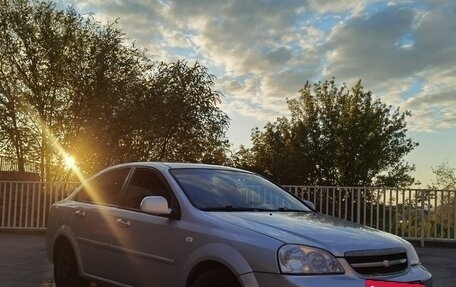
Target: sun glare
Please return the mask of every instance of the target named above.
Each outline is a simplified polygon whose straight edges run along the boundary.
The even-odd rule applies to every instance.
[[[65,159],[65,165],[69,168],[74,169],[76,167],[76,163],[75,159],[71,156],[67,156]]]

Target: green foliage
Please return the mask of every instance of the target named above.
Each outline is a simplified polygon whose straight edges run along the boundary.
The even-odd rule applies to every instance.
[[[51,2],[12,0],[4,2],[0,9],[0,64],[2,68],[2,75],[0,79],[0,108],[5,116],[2,123],[1,128],[11,150],[15,150],[19,163],[29,160],[40,160],[42,178],[48,180],[55,175],[53,166],[59,166],[64,156],[61,146],[68,150],[73,150],[81,133],[93,127],[99,127],[100,122],[110,122],[119,107],[122,97],[128,97],[134,91],[131,87],[136,85],[146,67],[142,52],[133,46],[128,47],[123,44],[122,34],[114,25],[102,26],[89,18],[84,18],[71,8],[65,11],[56,10]]]
[[[456,169],[449,166],[449,162],[444,162],[432,169],[435,176],[435,181],[432,182],[428,189],[432,190],[426,199],[433,204],[435,201],[434,214],[434,224],[440,225],[440,227],[445,228],[452,235],[451,229],[453,226],[453,234],[455,233],[454,224],[456,217],[456,193],[454,192],[456,189]]]
[[[405,186],[413,183],[413,179],[408,173],[414,169],[403,160],[404,156],[414,149],[418,144],[406,137],[406,118],[410,116],[410,111],[402,112],[384,104],[379,99],[374,100],[370,91],[364,91],[360,81],[349,89],[344,84],[339,88],[333,80],[311,84],[307,82],[300,91],[299,98],[287,101],[292,118],[279,118],[274,122],[268,123],[263,130],[255,129],[252,134],[253,147],[249,151],[248,160],[239,164],[265,174],[284,184],[332,185],[347,186],[368,186],[377,184],[387,186]]]
[[[162,63],[157,65],[145,93],[139,94],[129,99],[126,109],[122,115],[126,130],[122,132],[120,140],[123,146],[124,156],[130,159],[143,160],[173,161],[217,163],[225,163],[225,152],[228,147],[228,142],[225,135],[230,119],[218,108],[222,95],[218,92],[213,90],[214,82],[214,76],[208,73],[207,69],[198,63],[189,67],[185,61],[178,61],[170,64]]]
[[[434,168],[432,168],[432,171],[435,177],[435,181],[427,188],[431,189],[454,190],[456,190],[456,168],[454,168],[450,167],[448,162],[444,162]]]
[[[114,163],[137,160],[174,160],[185,161],[224,162],[227,143],[225,134],[230,119],[218,108],[221,94],[213,90],[214,76],[209,74],[206,68],[197,63],[189,67],[184,60],[173,63],[154,63],[147,59],[143,50],[125,42],[124,35],[115,22],[107,25],[102,25],[88,16],[81,16],[72,7],[60,12],[52,2],[29,0],[10,0],[0,2],[0,142],[1,152],[14,153],[22,166],[25,161],[39,161],[41,165],[41,175],[44,180],[57,179],[63,174],[63,159],[66,153],[73,154],[83,171],[89,173]]]

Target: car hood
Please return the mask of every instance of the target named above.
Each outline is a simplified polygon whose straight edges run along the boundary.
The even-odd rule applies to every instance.
[[[388,233],[333,217],[317,213],[261,212],[206,212],[209,216],[237,226],[246,229],[268,236],[289,244],[299,244],[317,247],[327,250],[337,256],[344,256],[344,252],[358,250],[369,250],[391,248],[404,247],[403,241],[398,237]]]

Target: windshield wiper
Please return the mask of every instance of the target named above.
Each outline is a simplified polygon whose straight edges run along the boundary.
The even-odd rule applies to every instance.
[[[240,207],[229,205],[225,206],[213,207],[208,207],[200,208],[200,210],[205,211],[212,211],[233,212],[240,212],[247,211],[254,212],[252,211],[269,212],[311,212],[313,211],[309,211],[300,209],[292,209],[285,207],[281,207],[277,209],[258,208],[252,207]]]
[[[278,209],[274,211],[283,212],[306,212],[304,213],[313,212],[309,210],[296,209],[292,209],[285,207],[281,207]]]
[[[217,207],[208,207],[200,208],[200,210],[205,211],[223,211],[227,212],[246,211],[263,211],[267,212],[276,211],[278,210],[271,209],[267,209],[250,207],[239,207],[228,205],[229,206]]]
[[[240,211],[253,211],[256,209],[244,207],[237,207],[229,205],[228,206],[216,207],[205,207],[200,209],[203,211]]]

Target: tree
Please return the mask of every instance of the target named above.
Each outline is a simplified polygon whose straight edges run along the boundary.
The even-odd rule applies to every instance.
[[[428,203],[432,210],[431,224],[441,237],[448,237],[448,236],[456,233],[455,227],[454,225],[456,217],[456,198],[455,194],[456,186],[456,169],[450,166],[448,162],[443,162],[436,167],[432,167],[432,171],[435,177],[435,181],[432,181],[428,188],[427,192],[422,191],[421,197],[424,203]]]
[[[100,121],[111,121],[122,101],[120,99],[131,95],[131,88],[142,78],[143,72],[147,68],[141,51],[133,46],[124,46],[123,33],[113,25],[102,26],[90,18],[84,18],[71,8],[64,11],[57,10],[54,3],[42,1],[11,0],[2,2],[0,9],[0,63],[2,70],[0,77],[0,112],[3,116],[0,127],[8,143],[9,149],[14,150],[21,170],[26,159],[38,159],[41,163],[41,174],[43,179],[48,180],[57,176],[55,167],[60,165],[67,150],[78,144],[77,140],[83,131],[94,130]]]
[[[131,130],[132,121],[139,116],[131,99],[144,95],[147,91],[150,78],[150,69],[154,66],[144,55],[144,51],[133,45],[128,46],[124,44],[124,35],[114,22],[108,25],[89,30],[89,38],[77,53],[83,57],[70,73],[68,78],[72,95],[71,103],[62,121],[66,130],[61,130],[61,134],[65,134],[62,141],[70,153],[77,155],[80,166],[88,174],[112,164],[137,159],[122,151],[122,136]]]
[[[225,152],[228,145],[225,135],[229,120],[218,106],[222,94],[213,89],[215,77],[198,63],[189,67],[184,60],[169,64],[152,62],[145,55],[145,51],[134,44],[127,44],[124,35],[114,22],[103,26],[89,16],[83,17],[71,7],[63,11],[57,9],[52,2],[33,0],[0,0],[0,105],[0,141],[2,152],[14,153],[22,170],[25,161],[36,160],[41,161],[41,175],[44,180],[58,180],[64,175],[63,160],[67,154],[74,154],[83,172],[89,173],[115,163],[137,160],[171,160],[221,163],[226,160]]]
[[[456,190],[456,168],[454,168],[450,167],[448,162],[444,162],[434,168],[432,168],[432,171],[435,177],[435,181],[428,187],[431,189],[452,190]]]
[[[6,154],[14,154],[16,157],[19,171],[25,171],[26,155],[30,148],[28,139],[30,138],[31,134],[30,128],[26,123],[26,119],[19,111],[23,109],[22,105],[23,101],[22,97],[17,85],[18,81],[15,77],[11,75],[9,68],[2,65],[0,69],[0,137],[3,144],[0,150],[1,150]],[[2,64],[0,60],[0,65]]]
[[[215,76],[208,73],[208,69],[196,62],[193,66],[189,66],[186,61],[178,61],[174,63],[160,63],[155,69],[146,93],[136,95],[127,106],[131,109],[123,115],[129,118],[123,121],[129,123],[128,130],[123,134],[121,141],[129,148],[126,152],[127,157],[142,160],[175,161],[217,163],[224,163],[226,159],[226,151],[228,147],[228,141],[225,134],[229,124],[229,118],[218,106],[222,96],[220,92],[213,90]]]
[[[401,112],[399,108],[395,109],[382,103],[380,99],[374,100],[370,91],[365,92],[360,80],[349,90],[345,84],[338,87],[334,79],[312,84],[307,82],[299,92],[299,98],[288,100],[288,105],[292,118],[283,117],[267,124],[263,130],[256,129],[252,134],[251,165],[253,169],[258,170],[283,184],[358,186],[382,185],[399,187],[412,184],[414,180],[408,173],[415,168],[404,161],[404,157],[418,145],[406,136],[406,118],[411,115],[409,111]]]

